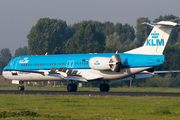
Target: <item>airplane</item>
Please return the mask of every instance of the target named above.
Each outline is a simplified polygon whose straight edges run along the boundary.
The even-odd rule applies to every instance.
[[[180,27],[180,25],[174,22],[166,21],[161,21],[157,23],[141,23],[151,26],[153,28],[143,46],[123,53],[100,53],[78,54],[70,54],[50,55],[44,54],[46,55],[33,55],[23,56],[17,57],[11,60],[8,64],[3,70],[3,76],[7,79],[11,79],[13,84],[19,84],[18,90],[23,91],[24,89],[23,82],[50,81],[56,81],[67,80],[72,82],[66,86],[69,92],[73,92],[77,91],[77,85],[73,82],[82,82],[97,81],[99,80],[104,82],[99,87],[101,92],[107,92],[110,90],[109,81],[118,81],[131,80],[143,78],[153,77],[157,73],[180,72],[180,70],[168,71],[154,71],[154,67],[163,64],[165,60],[163,53],[165,47],[168,41],[168,39],[173,27]]]

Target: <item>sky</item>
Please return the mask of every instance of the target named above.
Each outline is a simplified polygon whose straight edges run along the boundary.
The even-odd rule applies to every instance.
[[[119,22],[123,24],[127,23],[135,27],[136,23],[136,19],[140,17],[148,17],[152,21],[162,15],[162,16],[171,14],[180,17],[180,0],[0,0],[0,50],[4,48],[9,48],[14,57],[15,50],[20,47],[28,46],[28,42],[27,35],[31,29],[37,22],[41,18],[46,18],[44,17],[51,18],[60,19],[66,21],[67,25],[71,25],[78,22],[85,20],[96,20],[102,22],[109,21],[115,23]]]

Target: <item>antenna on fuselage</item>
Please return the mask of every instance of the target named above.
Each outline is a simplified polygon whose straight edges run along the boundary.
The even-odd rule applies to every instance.
[[[116,51],[116,54],[118,54],[118,51]]]
[[[48,52],[46,52],[45,55],[48,55]]]

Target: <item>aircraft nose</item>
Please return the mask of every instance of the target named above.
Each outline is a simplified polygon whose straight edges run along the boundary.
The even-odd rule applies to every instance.
[[[2,74],[4,77],[4,70],[3,68]]]
[[[8,77],[7,72],[7,71],[3,69],[2,74],[4,78],[7,78]]]

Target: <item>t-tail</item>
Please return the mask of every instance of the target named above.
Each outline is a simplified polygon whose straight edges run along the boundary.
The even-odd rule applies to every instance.
[[[147,23],[142,23],[144,24],[152,26],[153,28],[146,41],[143,46],[126,52],[124,53],[139,54],[149,54],[154,55],[152,54],[158,55],[163,54],[164,49],[167,43],[171,32],[173,27],[180,27],[180,24],[174,23],[175,22],[165,21],[161,21],[157,23],[151,23],[153,24]]]

